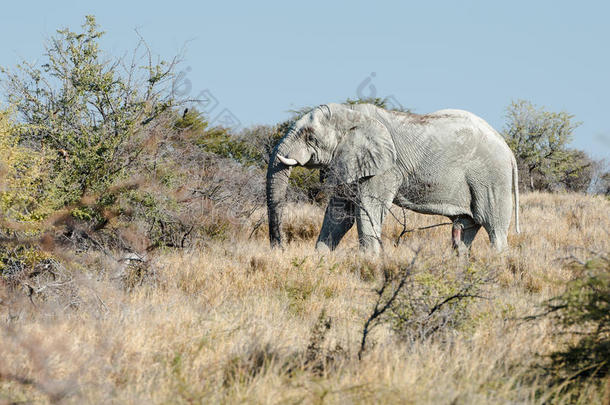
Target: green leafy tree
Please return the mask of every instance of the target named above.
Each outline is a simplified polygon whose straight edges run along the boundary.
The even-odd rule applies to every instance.
[[[210,127],[209,123],[203,115],[195,109],[185,109],[181,117],[175,120],[174,127],[183,133],[186,138],[206,151],[217,155],[224,158],[228,158],[236,161],[245,166],[257,166],[262,167],[267,163],[264,157],[265,149],[261,148],[256,139],[253,139],[246,136],[238,136],[226,128],[220,127]],[[244,135],[251,135],[252,130],[246,130]]]
[[[87,16],[80,32],[73,32],[68,29],[59,30],[46,47],[46,62],[40,66],[27,63],[19,64],[15,73],[2,68],[9,101],[15,108],[22,126],[21,144],[35,150],[52,149],[60,156],[52,167],[54,181],[61,190],[59,205],[77,204],[87,194],[102,194],[110,186],[128,175],[128,168],[133,165],[146,144],[148,134],[145,130],[156,123],[155,119],[172,107],[174,101],[168,87],[176,62],[154,61],[146,44],[141,40],[130,58],[106,58],[100,49],[99,42],[104,34],[99,28],[93,16]]]
[[[520,172],[520,177],[530,190],[547,190],[551,189],[567,177],[578,177],[589,163],[582,163],[579,155],[566,147],[572,138],[573,131],[581,124],[573,120],[574,116],[566,112],[550,112],[536,106],[526,100],[520,100],[512,103],[507,109],[507,122],[503,135],[514,153],[518,163]]]
[[[560,183],[569,191],[582,192],[587,192],[594,176],[595,162],[584,151],[572,149],[568,151],[572,160],[571,168],[567,168],[563,174],[563,176],[560,180]]]

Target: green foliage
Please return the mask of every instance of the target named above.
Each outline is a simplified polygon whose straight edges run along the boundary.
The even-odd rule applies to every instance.
[[[237,135],[225,128],[215,127],[210,128],[209,124],[203,115],[196,110],[190,108],[180,118],[176,119],[174,126],[181,131],[195,144],[205,151],[223,158],[234,160],[245,166],[254,166],[265,170],[274,146],[283,136],[300,114],[296,112],[293,119],[285,121],[276,126],[261,126],[249,129]],[[297,167],[292,170],[290,181],[290,186],[296,199],[303,199],[309,201],[320,201],[324,196],[322,192],[323,188],[320,178],[320,171]],[[310,107],[302,109],[309,111]]]
[[[483,298],[482,293],[486,285],[493,281],[494,275],[486,268],[479,269],[473,266],[451,270],[444,266],[440,268],[423,268],[416,272],[416,262],[419,253],[417,253],[408,266],[401,265],[397,268],[389,262],[384,264],[383,271],[384,278],[381,287],[376,290],[377,298],[372,312],[364,324],[358,357],[360,360],[367,347],[367,338],[372,329],[385,322],[402,340],[411,343],[432,338],[448,339],[451,333],[457,330],[464,331],[476,318],[473,304],[475,300]]]
[[[301,167],[296,167],[292,169],[289,185],[303,195],[307,201],[316,202],[320,202],[325,198],[324,187],[321,180],[320,169],[309,169]]]
[[[50,171],[55,155],[46,148],[40,151],[35,151],[20,145],[20,126],[13,121],[9,111],[0,111],[0,238],[6,238],[0,245],[0,274],[16,280],[23,276],[23,271],[29,271],[39,263],[52,257],[38,246],[27,241],[37,237],[50,226],[43,220],[61,208],[57,197],[61,194],[50,175]],[[19,244],[19,237],[27,243]]]
[[[564,343],[561,349],[550,354],[551,364],[552,369],[564,378],[570,379],[593,376],[602,379],[610,373],[610,260],[606,257],[598,257],[578,266],[582,269],[584,275],[568,283],[564,293],[547,301],[544,305],[547,313],[560,328],[558,335],[563,338]]]
[[[221,128],[214,128],[204,133],[195,143],[207,151],[222,157],[235,160],[245,165],[255,165],[261,167],[265,164],[262,153],[251,144],[235,137],[227,129]]]
[[[80,248],[100,245],[133,251],[165,246],[183,247],[194,238],[225,238],[230,222],[221,215],[203,217],[202,204],[186,191],[197,190],[196,198],[212,205],[218,200],[226,201],[226,196],[213,195],[205,187],[211,187],[218,195],[223,188],[203,178],[204,166],[208,172],[218,173],[218,168],[203,159],[194,142],[196,135],[207,139],[209,149],[241,159],[243,144],[235,143],[228,132],[217,128],[208,129],[208,123],[194,110],[177,119],[168,85],[175,62],[154,64],[143,41],[134,51],[132,60],[105,59],[98,45],[102,34],[93,17],[87,17],[81,33],[63,29],[49,42],[45,63],[39,67],[24,63],[13,73],[3,69],[5,88],[14,113],[0,112],[0,229],[13,246],[34,244],[43,233],[50,238],[58,237],[65,242],[66,236]],[[193,138],[178,136],[186,132],[195,134]],[[231,141],[227,147],[222,143],[226,137]],[[15,265],[20,260],[10,259]]]
[[[176,119],[174,125],[175,128],[182,131],[187,130],[192,133],[197,134],[203,134],[208,127],[208,123],[203,116],[198,110],[194,109],[190,109],[186,108],[183,113],[182,116]]]
[[[481,296],[482,289],[490,280],[486,270],[468,267],[454,272],[447,269],[440,271],[433,270],[420,272],[411,277],[404,288],[397,297],[389,317],[392,328],[397,334],[408,341],[419,339],[426,339],[451,330],[466,330],[474,318],[474,309],[473,305]]]
[[[67,29],[57,30],[57,35],[51,39],[46,49],[47,60],[40,68],[25,62],[18,66],[18,73],[4,71],[10,102],[14,105],[22,123],[20,143],[35,151],[51,150],[63,158],[54,160],[50,170],[55,183],[61,191],[57,196],[60,205],[78,204],[86,194],[101,193],[118,181],[127,177],[127,171],[145,146],[147,137],[144,129],[172,105],[173,99],[163,90],[164,83],[170,78],[173,65],[162,61],[156,64],[150,63],[142,68],[135,67],[139,64],[138,49],[134,53],[134,60],[128,63],[120,59],[106,60],[99,47],[99,40],[103,36],[93,16],[87,16],[81,32],[73,32]],[[119,71],[125,66],[126,70],[122,76]]]
[[[243,139],[230,132],[230,129],[219,127],[209,127],[209,123],[202,114],[195,109],[187,109],[180,119],[176,120],[174,126],[177,129],[186,133],[193,142],[204,150],[224,158],[232,159],[246,166],[256,166],[263,167],[266,163],[264,156],[264,151],[260,149],[256,143],[249,142],[249,139]]]
[[[569,150],[567,146],[571,140],[574,129],[581,124],[573,121],[574,116],[566,112],[550,112],[535,106],[526,100],[520,100],[512,103],[507,109],[507,124],[503,134],[507,143],[514,153],[518,163],[520,172],[520,179],[525,182],[530,190],[551,190],[564,180],[583,176],[583,170],[590,166],[590,160],[583,163],[582,152]]]
[[[567,191],[581,192],[587,192],[593,178],[595,166],[595,163],[584,151],[572,149],[568,151],[572,163],[571,168],[565,170],[560,181]]]
[[[13,122],[9,111],[0,112],[0,228],[3,221],[16,221],[32,223],[38,222],[59,207],[56,200],[58,192],[54,187],[49,172],[55,156],[46,148],[39,151],[32,150],[20,144],[20,126]]]

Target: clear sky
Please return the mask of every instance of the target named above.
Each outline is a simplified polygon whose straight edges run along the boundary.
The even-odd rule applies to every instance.
[[[2,5],[0,17],[0,65],[11,68],[22,59],[42,61],[44,39],[54,34],[56,29],[66,27],[77,30],[87,14],[94,14],[106,35],[103,45],[111,54],[120,55],[136,45],[136,27],[157,54],[170,58],[186,45],[186,58],[181,67],[185,74],[181,91],[217,102],[209,115],[212,119],[228,112],[244,126],[255,124],[272,124],[287,118],[289,109],[329,102],[340,102],[361,95],[392,96],[395,101],[419,114],[445,108],[466,109],[482,117],[498,130],[503,128],[505,109],[510,101],[522,98],[549,109],[568,111],[584,124],[575,131],[574,146],[585,150],[597,158],[610,158],[610,2],[536,1],[416,1],[263,1],[109,1],[54,1],[11,1]]]

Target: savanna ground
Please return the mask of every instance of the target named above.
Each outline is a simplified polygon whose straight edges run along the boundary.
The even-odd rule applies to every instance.
[[[556,325],[546,317],[527,321],[525,317],[542,312],[538,304],[562,292],[566,282],[579,275],[574,263],[610,251],[610,204],[607,198],[570,194],[529,194],[521,195],[521,235],[510,231],[508,251],[500,257],[492,252],[484,230],[477,236],[468,262],[453,256],[447,226],[408,233],[397,247],[393,243],[404,227],[395,219],[387,220],[384,232],[384,253],[376,259],[358,253],[355,228],[334,253],[320,255],[313,248],[323,214],[322,208],[308,205],[290,206],[285,214],[285,232],[292,241],[284,250],[269,250],[265,224],[252,233],[253,223],[241,224],[241,231],[188,250],[157,252],[145,262],[117,265],[102,253],[74,253],[64,259],[73,264],[17,285],[1,284],[0,309],[4,323],[0,332],[0,403],[124,403],[419,403],[442,404],[503,403],[608,403],[610,383],[584,382],[566,391],[566,385],[550,385],[544,369],[545,355],[557,348]],[[482,275],[475,297],[449,314],[460,322],[436,321],[434,333],[421,333],[427,321],[408,332],[392,314],[382,318],[369,334],[360,361],[358,357],[364,324],[373,311],[382,282],[404,274],[406,268],[412,273],[404,297],[412,290],[421,296],[452,290],[448,280],[458,282],[469,274]],[[446,222],[446,218],[408,214],[408,228]]]

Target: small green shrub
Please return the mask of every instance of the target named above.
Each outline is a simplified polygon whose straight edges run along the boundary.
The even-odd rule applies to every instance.
[[[413,275],[399,294],[389,316],[392,329],[403,339],[409,341],[425,339],[436,336],[448,331],[465,331],[475,315],[475,308],[473,304],[479,299],[483,298],[482,291],[484,287],[491,279],[487,269],[479,269],[472,266],[462,269],[450,270],[446,268],[422,271]]]
[[[447,339],[455,330],[464,331],[466,325],[476,320],[474,303],[476,299],[486,298],[483,294],[484,289],[495,277],[494,273],[487,268],[477,268],[472,265],[466,268],[445,266],[431,268],[420,264],[416,265],[419,253],[417,252],[409,265],[399,265],[397,269],[392,263],[382,268],[383,281],[379,289],[375,290],[377,297],[372,311],[364,324],[358,356],[360,360],[367,347],[367,339],[372,329],[381,324],[387,324],[400,339],[408,343],[431,338]]]
[[[583,273],[581,277],[569,282],[564,293],[545,302],[544,307],[547,313],[559,328],[557,335],[563,342],[562,348],[550,354],[551,369],[561,377],[571,379],[591,377],[602,379],[609,375],[610,369],[610,261],[607,257],[601,256],[578,265]]]

